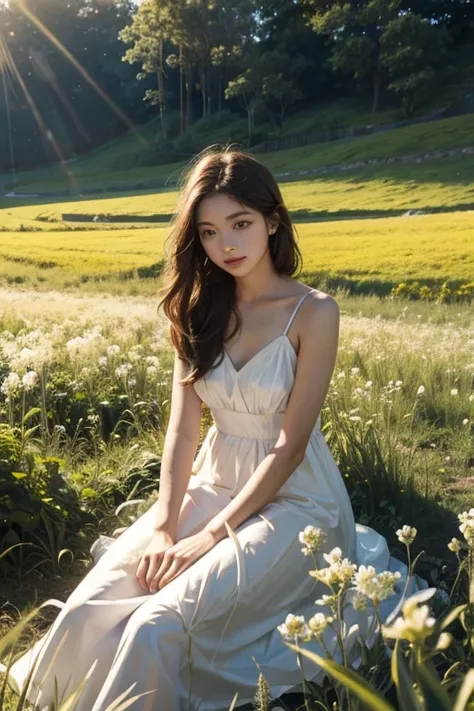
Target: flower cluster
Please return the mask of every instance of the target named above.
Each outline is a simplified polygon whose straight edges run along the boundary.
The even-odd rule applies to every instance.
[[[409,526],[405,524],[402,528],[397,530],[396,533],[398,540],[408,546],[412,544],[417,534],[417,529]]]
[[[428,605],[424,605],[418,606],[418,599],[414,596],[404,602],[402,609],[402,616],[398,617],[391,626],[382,626],[383,637],[397,639],[404,639],[412,643],[422,641],[433,633],[433,629],[436,622],[435,618],[431,617]]]
[[[291,613],[287,615],[284,623],[278,626],[278,630],[285,639],[295,640],[301,639],[303,641],[308,641],[311,637],[311,631],[305,620],[304,616],[297,616]]]
[[[327,541],[327,534],[320,528],[309,525],[307,525],[304,530],[299,533],[299,540],[303,545],[302,552],[306,555],[316,552],[321,549],[322,545]]]
[[[343,558],[341,547],[335,547],[328,553],[323,553],[324,560],[328,563],[327,567],[309,571],[310,575],[329,587],[332,594],[322,595],[320,599],[314,601],[316,605],[328,607],[332,614],[316,613],[307,623],[303,615],[288,614],[284,622],[277,629],[285,639],[308,641],[315,638],[324,643],[321,636],[328,625],[333,625],[336,615],[344,608],[344,597],[349,591],[353,593],[350,603],[355,610],[365,610],[369,600],[377,611],[379,603],[395,593],[395,584],[402,577],[399,571],[384,571],[377,573],[373,566],[357,565],[350,562],[348,558]],[[308,525],[299,535],[299,540],[303,545],[302,552],[306,555],[320,550],[327,539],[327,534],[320,528]],[[397,533],[400,539],[411,544],[418,530],[409,526],[404,526]]]
[[[377,604],[395,593],[394,586],[396,582],[402,577],[400,571],[383,571],[377,574],[373,566],[368,566],[360,565],[358,570],[354,577],[355,587],[358,594],[356,597],[356,605],[360,605],[360,597],[364,596],[368,598],[375,604]],[[365,609],[355,606],[353,600],[353,606],[357,609]]]
[[[9,398],[15,395],[22,389],[25,391],[31,391],[36,385],[38,383],[39,377],[37,372],[33,370],[28,370],[21,378],[18,373],[13,371],[6,376],[0,388],[1,392],[8,398]]]
[[[352,580],[354,573],[357,569],[356,564],[351,564],[348,558],[342,558],[342,552],[339,547],[335,547],[330,553],[324,553],[323,556],[328,564],[328,567],[317,570],[310,571],[310,575],[332,588],[336,587],[336,591]]]
[[[458,513],[458,518],[461,523],[459,529],[463,535],[467,543],[470,548],[474,548],[474,508],[472,508],[468,511],[465,511],[459,514]]]

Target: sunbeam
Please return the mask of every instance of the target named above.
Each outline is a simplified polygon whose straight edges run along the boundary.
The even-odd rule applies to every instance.
[[[142,144],[143,146],[147,147],[148,143],[140,134],[136,132],[136,127],[126,114],[115,103],[86,70],[60,41],[28,7],[24,0],[12,0],[12,6],[16,6],[25,16],[29,20],[37,27],[40,31],[63,55],[76,69],[104,101],[133,133]]]
[[[49,84],[64,107],[71,118],[77,130],[87,143],[91,145],[91,139],[77,113],[64,93],[61,89],[58,81],[48,61],[44,55],[33,48],[30,52],[32,63],[40,77]]]
[[[37,123],[40,130],[44,137],[51,145],[58,159],[61,169],[67,177],[70,182],[71,187],[77,187],[74,176],[68,167],[60,146],[52,133],[47,126],[40,113],[12,57],[8,48],[4,42],[3,48],[6,58],[6,64],[12,72],[21,89]]]

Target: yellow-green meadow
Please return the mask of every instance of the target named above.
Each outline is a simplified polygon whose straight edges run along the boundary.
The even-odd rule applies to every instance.
[[[380,210],[381,214],[390,214],[391,206],[399,210],[403,202],[389,186],[380,186],[381,193],[373,195],[368,184],[355,185],[348,179],[283,184],[284,197],[295,219],[306,280],[328,278],[351,284],[370,282],[375,291],[407,280],[434,281],[453,280],[462,284],[471,282],[474,274],[474,253],[472,246],[474,215],[472,211],[371,218],[353,220],[327,218],[341,216],[347,211]],[[166,221],[176,208],[176,191],[163,191],[126,196],[9,207],[0,212],[0,277],[3,283],[60,288],[78,284],[89,278],[115,280],[131,270],[152,267],[165,257],[165,242],[169,230]],[[127,216],[127,220],[156,216],[163,222],[127,225],[116,222],[63,222],[62,215],[79,214],[92,219],[96,216]],[[436,203],[436,186],[432,184],[432,201]],[[140,279],[133,284],[140,291]],[[384,202],[389,194],[392,201]]]

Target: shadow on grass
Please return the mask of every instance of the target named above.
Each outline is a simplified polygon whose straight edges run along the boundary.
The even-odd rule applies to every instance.
[[[417,278],[413,277],[390,279],[374,270],[370,270],[370,276],[368,270],[359,270],[347,268],[344,275],[335,275],[322,271],[302,272],[301,279],[310,286],[316,288],[322,288],[334,293],[340,290],[346,291],[349,296],[376,296],[381,298],[390,296],[393,289],[399,286],[401,281],[409,286],[417,284],[419,288],[426,286],[436,291],[446,282],[451,290],[456,290],[466,283],[466,278],[455,278],[448,274],[442,274],[438,277]],[[420,300],[415,295],[412,300]],[[403,297],[410,299],[408,294]]]
[[[435,206],[419,207],[414,210],[398,209],[375,210],[365,209],[345,209],[336,211],[303,209],[290,212],[292,220],[296,223],[327,221],[341,221],[355,219],[359,220],[366,219],[397,217],[404,215],[435,214],[450,212],[474,210],[474,202],[462,203],[446,206]],[[89,223],[118,223],[127,224],[154,223],[158,224],[167,223],[172,219],[173,214],[159,213],[148,215],[118,214],[72,213],[62,213],[62,220],[66,222]]]
[[[298,175],[287,176],[279,179],[280,185],[298,182],[311,183],[315,185],[329,181],[340,182],[342,191],[347,183],[364,186],[370,189],[370,183],[377,181],[385,181],[395,186],[408,183],[415,199],[417,188],[423,184],[432,183],[436,186],[463,185],[470,190],[474,177],[474,162],[471,156],[463,155],[435,160],[424,163],[388,164],[355,168],[342,172],[331,172],[329,165],[327,174],[313,177]],[[114,196],[132,197],[149,193],[173,193],[177,190],[175,185],[166,184],[162,179],[144,181],[131,178],[129,183],[114,183],[110,181],[99,187],[89,187],[85,184],[75,191],[53,188],[40,196],[26,195],[22,198],[12,198],[0,197],[0,206],[5,208],[27,205],[59,203],[64,202],[107,199]],[[439,211],[471,209],[474,204],[471,199],[446,207],[435,207]],[[392,211],[377,211],[377,215],[391,216]],[[25,186],[24,193],[34,192]],[[352,217],[348,211],[346,219]],[[427,208],[429,212],[434,208]]]

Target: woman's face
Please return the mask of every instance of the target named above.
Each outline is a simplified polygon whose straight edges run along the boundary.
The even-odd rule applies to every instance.
[[[267,221],[261,213],[249,207],[243,205],[236,200],[223,193],[219,193],[202,199],[197,209],[197,227],[201,243],[209,259],[222,269],[236,276],[243,276],[250,273],[264,257],[268,250],[269,235],[275,231],[276,225]],[[227,258],[245,258],[233,265],[225,262]]]

